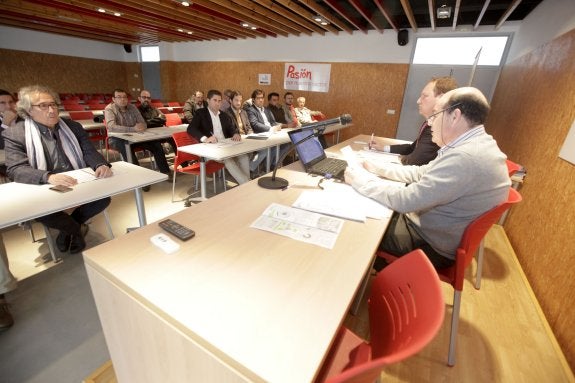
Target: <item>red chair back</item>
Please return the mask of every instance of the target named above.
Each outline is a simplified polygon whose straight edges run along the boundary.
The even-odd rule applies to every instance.
[[[166,126],[171,126],[180,125],[182,124],[182,120],[178,114],[176,113],[167,113],[169,114],[165,114],[166,120]]]
[[[350,361],[344,371],[327,379],[325,383],[372,383],[379,377],[383,368],[387,365],[399,362],[421,351],[436,335],[443,323],[445,309],[441,284],[436,271],[423,251],[418,249],[398,259],[378,273],[372,285],[369,301],[370,344],[364,343],[355,348],[349,354],[341,355]],[[323,369],[319,374],[322,379]]]
[[[181,106],[179,102],[168,102],[168,106],[171,107],[177,107]]]
[[[70,114],[69,115],[72,120],[93,120],[94,116],[92,111],[72,111],[68,113]]]
[[[464,232],[456,256],[456,261],[453,267],[438,270],[441,279],[446,282],[452,284],[455,290],[462,291],[465,271],[473,259],[476,252],[482,240],[492,226],[511,205],[520,202],[522,198],[518,191],[510,187],[507,201],[504,202],[480,216],[470,223]]]
[[[508,169],[509,178],[510,177],[522,168],[522,166],[509,160],[506,160],[506,164]]]
[[[84,111],[86,106],[75,103],[70,103],[72,104],[63,104],[64,109],[67,111]]]
[[[198,144],[198,142],[195,138],[191,136],[185,131],[181,132],[176,132],[171,135],[174,140],[175,144],[176,142],[176,156],[174,160],[174,169],[176,169],[181,163],[186,162],[193,162],[200,161],[200,157],[189,153],[185,153],[177,150],[180,147],[189,145]]]

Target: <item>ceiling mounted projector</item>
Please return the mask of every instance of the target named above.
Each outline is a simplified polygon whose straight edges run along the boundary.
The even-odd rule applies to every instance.
[[[440,19],[446,19],[451,17],[451,7],[445,6],[447,5],[443,5],[437,8],[437,18]]]

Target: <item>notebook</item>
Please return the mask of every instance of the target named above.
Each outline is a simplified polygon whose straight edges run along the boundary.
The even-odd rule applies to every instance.
[[[344,178],[344,172],[347,166],[347,162],[343,160],[327,157],[323,148],[317,136],[295,146],[300,160],[306,171],[306,172],[343,180]],[[288,132],[291,141],[294,145],[304,138],[313,134],[313,129],[299,129]]]

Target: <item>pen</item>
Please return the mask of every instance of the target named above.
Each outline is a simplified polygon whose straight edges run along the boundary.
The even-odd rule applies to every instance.
[[[368,146],[369,150],[373,149],[372,148],[372,143],[374,139],[374,133],[372,133]]]

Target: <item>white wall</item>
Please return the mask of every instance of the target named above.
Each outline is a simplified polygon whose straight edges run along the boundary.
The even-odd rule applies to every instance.
[[[4,26],[0,26],[0,48],[5,49],[60,55],[117,61],[134,62],[138,61],[135,46],[131,54],[126,53],[122,45],[71,37]]]
[[[544,0],[523,20],[514,40],[507,58],[508,63],[521,56],[533,50],[558,36],[567,32],[575,28],[575,0]]]
[[[323,36],[315,33],[310,36],[305,35],[285,37],[211,41],[213,42],[197,42],[166,44],[162,44],[160,51],[162,59],[177,61],[262,61],[331,62],[394,63],[409,63],[412,49],[412,37],[407,45],[401,47],[397,43],[397,33],[392,30],[387,30],[383,33],[372,31],[366,34],[357,31],[352,34],[343,31],[338,34],[327,33]]]

